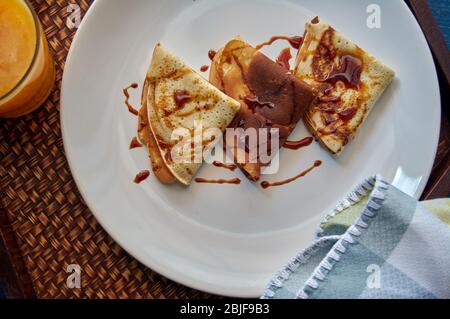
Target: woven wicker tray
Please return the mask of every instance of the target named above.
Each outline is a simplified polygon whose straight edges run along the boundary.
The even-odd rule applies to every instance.
[[[32,2],[40,18],[53,54],[57,68],[56,85],[49,99],[44,106],[29,116],[14,120],[0,120],[0,151],[1,218],[2,232],[6,242],[7,249],[20,282],[20,287],[16,291],[28,297],[51,298],[81,297],[88,298],[199,298],[207,295],[182,286],[160,276],[139,263],[118,246],[100,226],[83,201],[72,178],[64,153],[60,129],[59,111],[60,88],[65,60],[76,29],[70,30],[66,25],[68,0],[33,0]],[[67,276],[66,269],[69,264],[80,264],[82,271],[82,289],[68,289],[66,284]],[[83,15],[87,10],[91,1],[77,0]]]
[[[64,152],[60,129],[59,114],[60,87],[65,60],[76,29],[70,30],[66,25],[68,0],[33,0],[33,4],[41,19],[57,68],[56,85],[47,103],[31,115],[15,120],[0,120],[0,228],[3,240],[0,244],[0,282],[9,297],[54,298],[204,298],[212,296],[179,285],[157,274],[144,266],[131,257],[113,241],[97,222],[83,201],[71,176]],[[450,190],[449,164],[450,134],[449,125],[444,116],[441,141],[435,167],[425,197],[441,196]],[[66,283],[67,278],[66,267],[71,264],[80,264],[82,271],[82,289],[68,289]],[[78,0],[83,16],[92,1]]]

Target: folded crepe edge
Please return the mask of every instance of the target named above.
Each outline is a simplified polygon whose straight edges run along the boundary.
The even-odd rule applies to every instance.
[[[151,80],[150,79],[168,75],[179,70],[186,69],[193,73],[205,86],[215,91],[225,100],[229,102],[234,102],[235,106],[234,112],[235,116],[239,111],[240,103],[227,95],[204,78],[197,72],[190,67],[180,58],[165,48],[159,43],[155,47],[153,53],[152,61],[148,70],[146,80],[148,82],[147,105],[147,111],[149,126],[156,144],[159,150],[160,156],[166,167],[175,178],[182,184],[186,186],[189,186],[192,180],[202,165],[204,163],[190,163],[191,167],[187,168],[185,163],[177,163],[175,162],[169,163],[164,155],[164,151],[161,146],[156,137],[157,133],[152,120],[152,111],[155,110],[151,106],[154,102],[154,96],[150,93],[153,92]],[[163,75],[155,74],[155,66],[158,61],[158,54],[161,54],[169,56],[173,65]],[[218,140],[210,143],[208,146],[218,144]],[[154,116],[156,121],[162,120],[155,114]],[[202,152],[204,149],[204,145],[202,145]],[[227,123],[227,126],[231,123]]]
[[[318,133],[316,125],[313,119],[314,112],[312,108],[308,109],[303,118],[303,122],[307,128],[323,148],[327,150],[334,155],[340,155],[346,147],[356,136],[360,128],[365,122],[380,98],[395,78],[395,71],[383,62],[378,59],[365,50],[361,48],[354,42],[339,32],[335,30],[328,24],[317,17],[310,22],[306,23],[305,28],[304,40],[297,54],[294,70],[295,76],[299,77],[299,67],[310,54],[311,46],[314,41],[320,42],[323,34],[330,28],[334,30],[336,35],[342,39],[348,42],[350,46],[354,46],[363,52],[365,60],[365,64],[370,64],[372,71],[380,75],[381,79],[378,88],[372,88],[370,91],[370,96],[365,103],[367,109],[359,124],[348,138],[348,142],[344,143],[335,140],[332,135],[326,135],[322,136]]]
[[[173,184],[176,180],[176,179],[167,167],[163,160],[149,123],[148,118],[147,98],[149,82],[148,79],[145,79],[142,92],[141,99],[141,107],[139,111],[138,120],[138,136],[142,144],[144,144],[147,148],[152,167],[153,172],[160,182],[164,184]]]

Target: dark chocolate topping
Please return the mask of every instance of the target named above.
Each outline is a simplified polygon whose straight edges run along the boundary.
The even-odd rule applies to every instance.
[[[245,77],[249,88],[264,107],[257,108],[255,112],[261,115],[273,125],[289,126],[293,129],[309,107],[314,98],[312,91],[307,85],[299,80],[284,68],[270,60],[268,57],[258,52],[254,56]],[[272,104],[275,107],[267,107]]]

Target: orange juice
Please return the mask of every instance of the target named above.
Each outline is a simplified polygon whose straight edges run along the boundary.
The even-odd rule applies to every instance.
[[[41,26],[31,6],[24,0],[0,0],[0,117],[15,117],[26,114],[34,110],[46,100],[53,86],[55,74],[54,64],[48,50],[48,45]]]

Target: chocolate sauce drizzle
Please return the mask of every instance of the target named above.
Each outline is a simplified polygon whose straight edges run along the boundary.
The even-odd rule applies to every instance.
[[[175,91],[174,94],[174,98],[176,105],[177,108],[180,109],[184,107],[184,105],[192,101],[192,98],[189,92],[188,92],[184,90],[182,91]]]
[[[241,183],[241,180],[238,178],[236,178],[229,180],[220,179],[216,180],[210,180],[202,178],[196,178],[195,181],[196,183],[200,183],[217,184],[233,184],[237,185]]]
[[[212,61],[216,55],[218,53],[214,50],[209,50],[208,55],[209,59]]]
[[[260,44],[256,46],[256,49],[259,50],[265,46],[268,46],[274,43],[275,41],[280,40],[284,40],[288,41],[291,46],[295,49],[299,49],[303,42],[303,37],[299,36],[294,36],[290,37],[284,36],[273,36],[267,41]]]
[[[356,89],[359,85],[362,71],[362,62],[359,58],[349,55],[345,55],[340,58],[340,62],[339,67],[333,66],[329,74],[324,81],[330,83],[336,83],[337,81],[341,81],[348,86]]]
[[[314,140],[314,138],[312,137],[308,137],[297,141],[286,141],[283,145],[284,148],[294,150],[298,150],[302,148],[306,147],[312,144]]]
[[[265,181],[261,182],[261,187],[265,189],[272,187],[282,186],[288,184],[301,178],[305,176],[313,170],[318,167],[321,166],[322,162],[320,161],[316,161],[313,166],[297,175],[289,179],[287,179],[283,181],[272,183]]]
[[[139,172],[136,176],[134,180],[134,183],[139,184],[145,180],[150,176],[150,171],[146,170],[142,170],[144,171]]]
[[[276,60],[277,63],[287,70],[290,70],[290,61],[292,58],[290,48],[284,48],[279,55]]]
[[[216,161],[214,161],[213,164],[215,167],[227,169],[231,171],[235,171],[237,169],[237,165],[233,164],[227,164]]]
[[[131,150],[132,149],[139,148],[143,146],[138,140],[137,137],[133,137],[130,143],[129,149]]]

